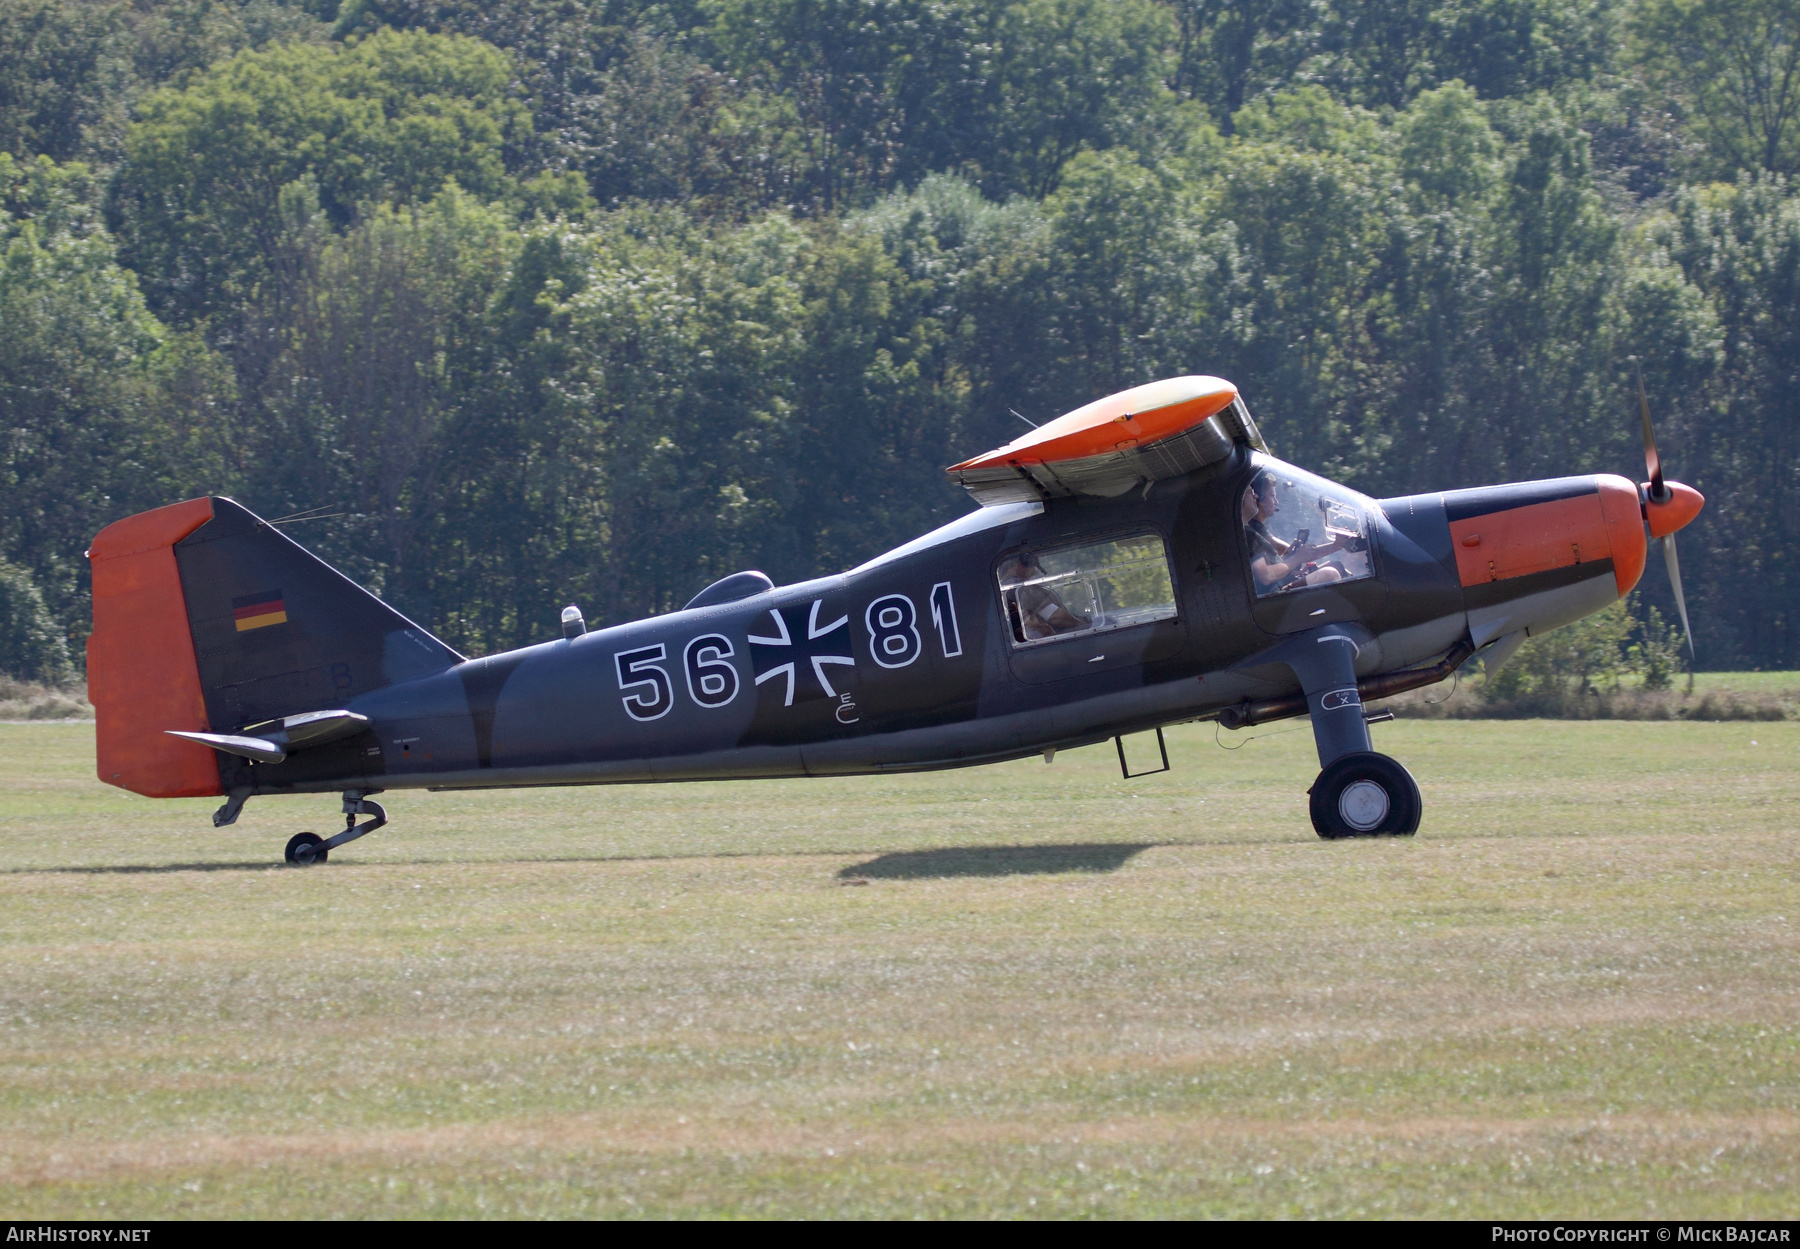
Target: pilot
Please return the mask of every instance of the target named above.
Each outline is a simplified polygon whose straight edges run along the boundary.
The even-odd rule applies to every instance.
[[[1271,473],[1264,472],[1259,474],[1245,490],[1241,504],[1241,517],[1251,544],[1251,568],[1260,594],[1285,587],[1298,576],[1307,565],[1345,545],[1345,540],[1341,535],[1324,544],[1305,544],[1284,541],[1269,530],[1268,523],[1280,509],[1276,479]],[[1309,586],[1327,584],[1343,579],[1343,571],[1331,565],[1305,571],[1302,584]]]
[[[1038,640],[1089,627],[1089,619],[1071,612],[1052,588],[1039,584],[1020,584],[1046,575],[1034,554],[1023,552],[1008,560],[1001,568],[1002,583],[1006,586],[1017,586],[1012,595],[1019,617],[1017,624],[1025,640]]]

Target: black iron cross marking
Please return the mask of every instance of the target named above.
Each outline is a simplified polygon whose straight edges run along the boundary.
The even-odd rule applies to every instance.
[[[854,668],[855,660],[851,654],[830,652],[851,650],[847,615],[822,626],[818,621],[821,599],[811,603],[803,638],[797,622],[791,632],[782,611],[770,609],[775,629],[774,636],[750,634],[747,639],[751,647],[753,665],[773,658],[781,661],[766,670],[756,672],[755,683],[759,685],[778,676],[786,677],[784,706],[794,705],[798,670],[806,662],[824,697],[835,698],[837,693],[826,673],[826,665],[846,665]],[[771,654],[765,651],[759,654],[759,648],[787,648]],[[841,630],[841,635],[824,640]],[[807,701],[818,696],[809,694]]]

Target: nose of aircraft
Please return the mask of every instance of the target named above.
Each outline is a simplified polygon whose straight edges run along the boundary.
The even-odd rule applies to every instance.
[[[1645,499],[1644,511],[1651,539],[1660,539],[1678,531],[1694,520],[1704,506],[1706,500],[1697,490],[1678,482],[1670,481],[1663,483],[1664,497],[1660,500],[1654,497],[1652,483],[1643,483]]]

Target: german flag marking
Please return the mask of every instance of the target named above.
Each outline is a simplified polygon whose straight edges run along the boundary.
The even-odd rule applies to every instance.
[[[234,598],[231,601],[237,632],[243,632],[286,622],[288,618],[285,609],[282,590],[275,590],[252,595]]]

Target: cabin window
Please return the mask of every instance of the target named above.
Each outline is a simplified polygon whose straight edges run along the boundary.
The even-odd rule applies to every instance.
[[[1173,618],[1177,613],[1166,547],[1160,535],[1147,532],[1091,544],[1015,552],[1003,558],[998,569],[999,586],[1015,646],[1026,646]]]
[[[1240,513],[1248,542],[1252,577],[1259,598],[1369,577],[1373,571],[1363,507],[1347,492],[1333,490],[1323,481],[1298,472],[1264,469],[1246,487],[1240,501]]]

